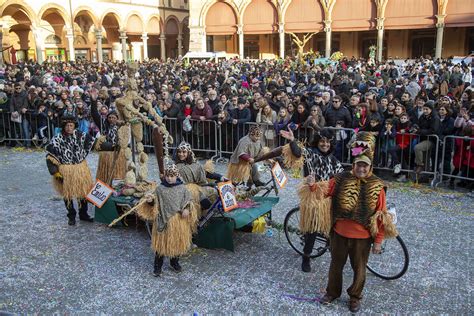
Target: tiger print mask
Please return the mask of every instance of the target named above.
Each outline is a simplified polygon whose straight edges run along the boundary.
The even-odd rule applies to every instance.
[[[358,132],[356,135],[356,141],[352,144],[351,149],[351,153],[353,157],[356,157],[364,155],[368,157],[372,162],[373,160],[376,142],[376,139],[374,135],[368,132]]]

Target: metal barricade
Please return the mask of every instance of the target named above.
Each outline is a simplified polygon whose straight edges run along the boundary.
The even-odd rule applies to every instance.
[[[344,166],[348,166],[352,164],[351,159],[351,153],[350,149],[351,145],[354,140],[355,130],[351,128],[333,127],[324,127],[323,130],[329,130],[334,133],[335,143],[334,155]]]
[[[233,124],[230,120],[229,122],[218,124],[216,124],[217,131],[218,147],[218,151],[217,162],[225,162],[229,159],[241,138],[246,135],[250,127],[251,123],[239,124]]]
[[[443,178],[447,178],[453,185],[456,178],[462,181],[474,181],[474,137],[452,136],[445,136],[443,142],[446,147],[441,153],[440,178],[439,184],[443,182]]]
[[[413,173],[417,164],[417,160],[422,162],[423,169],[420,174],[432,176],[431,186],[435,186],[439,179],[439,156],[440,140],[438,135],[428,135],[425,139],[421,140],[419,135],[408,133],[396,133],[395,137],[380,134],[377,138],[376,149],[374,156],[374,170],[385,170],[389,171],[394,170],[395,165],[399,164],[401,175]]]
[[[184,131],[182,127],[182,120],[175,118],[165,118],[163,121],[174,142],[169,147],[169,149],[174,151],[181,141],[187,141],[191,146],[192,150],[197,154],[202,153],[211,155],[211,159],[218,157],[218,151],[219,149],[217,125],[215,121],[209,120],[190,120],[192,128],[189,132]],[[147,125],[144,129],[144,148],[154,148],[154,146],[151,138],[152,132],[152,128]]]

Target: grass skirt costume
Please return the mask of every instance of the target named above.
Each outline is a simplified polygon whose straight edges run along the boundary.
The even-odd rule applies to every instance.
[[[267,160],[275,157],[282,156],[286,167],[292,169],[303,169],[305,177],[311,174],[315,177],[316,182],[312,187],[308,186],[304,180],[298,188],[298,195],[300,202],[300,231],[304,234],[320,233],[328,237],[331,227],[331,198],[327,196],[329,182],[328,180],[338,173],[344,171],[342,164],[331,154],[324,155],[315,147],[305,147],[300,143],[295,140],[285,145],[277,148],[255,160],[257,161]]]
[[[97,141],[95,148],[99,153],[99,158],[96,178],[108,184],[110,184],[113,179],[124,179],[126,172],[126,161],[124,149],[118,145],[118,130],[117,126],[110,126],[106,135],[102,135]],[[128,144],[128,137],[127,142]]]
[[[80,199],[85,197],[91,189],[93,182],[90,170],[85,159],[94,145],[94,138],[77,130],[71,135],[60,134],[52,138],[50,143],[46,146],[48,167],[52,176],[58,172],[62,175],[62,181],[53,176],[52,180],[54,189],[66,200]]]
[[[260,141],[253,142],[248,134],[242,138],[241,138],[236,148],[231,156],[226,177],[235,183],[246,182],[251,178],[252,165],[247,161],[240,158],[241,155],[247,155],[251,158],[256,158],[264,153],[264,149]]]
[[[145,220],[153,221],[151,248],[157,255],[165,257],[178,257],[186,253],[190,248],[192,244],[192,234],[197,230],[197,211],[190,192],[181,181],[175,185],[163,185],[158,186],[155,192],[155,203],[152,205],[144,202],[138,209],[137,214]],[[186,208],[189,209],[189,215],[186,219],[181,216],[181,211]]]

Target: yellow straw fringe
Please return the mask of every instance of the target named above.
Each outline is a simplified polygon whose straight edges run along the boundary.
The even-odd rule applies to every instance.
[[[47,155],[47,160],[51,161],[54,165],[59,166],[60,164],[60,163],[57,159],[50,155]]]
[[[197,213],[191,206],[188,218],[183,218],[180,213],[175,214],[169,221],[164,232],[158,232],[155,225],[153,225],[152,234],[152,242],[151,246],[153,250],[161,256],[172,257],[180,256],[184,254],[189,250],[192,243],[192,234],[197,222]]]
[[[283,146],[282,150],[283,162],[286,168],[293,169],[300,169],[303,167],[304,163],[304,158],[302,154],[302,156],[298,158],[294,156],[292,152],[289,144],[287,144]]]
[[[384,238],[386,239],[393,238],[397,237],[399,233],[398,232],[396,227],[393,223],[392,221],[392,217],[388,212],[384,211],[378,211],[371,217],[370,222],[370,232],[372,237],[375,238],[378,233],[378,224],[377,226],[378,219],[380,219],[384,227]]]
[[[115,151],[99,151],[99,159],[97,171],[96,175],[96,179],[100,179],[102,181],[107,183],[109,180],[118,179],[124,179],[126,172],[126,160],[124,150],[120,149],[118,153],[117,158],[115,162],[115,169],[113,164],[114,160]]]
[[[215,166],[212,160],[207,160],[204,165],[203,167],[206,172],[210,173],[214,173],[215,169]]]
[[[159,209],[159,204],[155,202],[154,205],[149,205],[151,204],[145,203],[141,204],[137,209],[136,213],[139,217],[145,221],[153,221],[156,219]]]
[[[96,141],[94,146],[94,150],[99,151],[100,151],[100,148],[102,144],[106,141],[106,137],[105,135],[101,135]]]
[[[251,167],[249,163],[245,161],[240,160],[238,164],[236,164],[230,163],[228,167],[227,175],[226,177],[235,183],[246,182],[250,178],[251,172]]]
[[[70,165],[62,164],[59,165],[59,171],[63,177],[63,181],[62,183],[53,177],[52,179],[54,188],[63,198],[67,199],[71,199],[84,198],[88,193],[92,187],[93,183],[91,173],[86,161],[85,159],[79,164]]]
[[[331,198],[326,196],[328,189],[328,181],[315,182],[316,189],[312,192],[307,184],[302,184],[298,190],[298,195],[300,199],[300,231],[303,233],[312,233],[317,232],[322,234],[328,236],[331,228]]]

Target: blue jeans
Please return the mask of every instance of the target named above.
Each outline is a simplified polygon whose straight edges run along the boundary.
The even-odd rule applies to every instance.
[[[24,115],[21,124],[21,137],[25,142],[26,147],[31,147],[31,142],[30,127],[30,123],[26,118]]]

